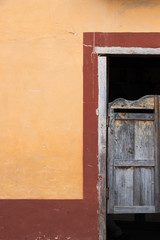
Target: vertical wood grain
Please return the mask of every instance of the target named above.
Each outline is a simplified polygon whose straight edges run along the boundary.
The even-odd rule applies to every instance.
[[[160,137],[159,134],[160,134],[159,129],[160,124],[159,123],[159,110],[160,112],[159,105],[159,96],[155,96],[155,146],[156,144],[155,149],[155,206],[156,212],[159,212],[160,210],[160,195],[159,197],[160,191],[160,182],[159,178],[160,168],[160,162],[159,164],[160,157],[159,142],[160,144],[159,137]]]
[[[115,132],[114,121],[114,110],[110,108],[109,110],[109,114],[110,120],[108,132],[108,160],[107,164],[108,176],[109,194],[109,199],[107,203],[107,207],[108,213],[114,213],[115,197],[115,186],[114,179],[115,181],[114,171],[114,167],[115,149],[114,132]]]
[[[107,77],[107,58],[103,56],[99,56],[98,59],[98,84],[99,88],[98,107],[98,163],[99,173],[98,186],[99,206],[99,240],[105,240],[106,238],[106,143],[107,145],[106,138],[106,123],[107,107],[106,109],[107,103],[107,95],[106,97],[107,89],[106,90],[107,83],[106,85]]]
[[[122,159],[126,160],[133,159],[134,157],[134,121],[128,121],[122,120],[124,121],[119,120],[115,120],[115,134],[114,138],[115,148],[115,158],[118,159]]]
[[[152,121],[144,121],[139,120],[135,121],[135,159],[140,160],[154,160],[154,122]]]
[[[116,168],[115,171],[115,186],[116,184],[115,204],[118,206],[133,206],[133,168]]]
[[[142,168],[137,167],[139,168],[135,168],[134,173],[134,204],[135,206],[154,205],[154,168],[140,167]]]

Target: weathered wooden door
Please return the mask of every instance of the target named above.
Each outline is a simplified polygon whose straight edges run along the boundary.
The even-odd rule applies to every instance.
[[[146,96],[136,101],[129,101],[122,99],[118,99],[109,104],[109,110],[108,114],[110,119],[108,131],[108,180],[109,190],[108,213],[152,213],[160,211],[159,205],[160,201],[159,190],[159,160],[160,162],[159,153],[159,96]]]

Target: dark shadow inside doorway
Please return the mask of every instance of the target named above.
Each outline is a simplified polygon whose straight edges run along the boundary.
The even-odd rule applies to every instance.
[[[115,99],[120,98],[124,98],[128,100],[136,100],[146,95],[160,95],[160,57],[136,57],[138,56],[128,57],[110,57],[109,60],[109,103]]]

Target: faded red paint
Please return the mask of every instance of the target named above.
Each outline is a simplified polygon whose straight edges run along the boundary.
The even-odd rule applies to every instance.
[[[98,216],[97,212],[98,208],[97,188],[98,168],[98,162],[97,158],[98,152],[98,134],[97,130],[98,126],[98,119],[96,114],[96,110],[98,106],[98,78],[97,55],[93,53],[93,42],[97,46],[111,46],[134,47],[160,47],[160,33],[94,33],[84,33],[84,65],[83,69],[84,77],[84,123],[83,142],[84,152],[83,156],[84,162],[84,200],[0,200],[0,240],[53,240],[64,239],[68,240],[73,239],[94,240],[98,240]]]
[[[51,239],[90,239],[97,239],[97,227],[95,223],[97,218],[97,214],[94,210],[98,207],[94,200],[93,201],[89,200],[74,200],[69,201],[63,200],[2,200],[0,203],[1,212],[0,217],[0,240],[42,240],[35,237],[44,235]]]
[[[149,33],[95,33],[95,44],[96,46],[107,47],[139,47],[148,48],[146,47],[155,48],[160,47],[160,33],[151,33],[147,32]],[[88,33],[89,37],[89,35],[92,40],[93,38],[93,33]]]

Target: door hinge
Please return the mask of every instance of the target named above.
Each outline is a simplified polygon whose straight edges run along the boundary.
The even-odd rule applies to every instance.
[[[108,201],[109,197],[109,188],[107,186],[106,191],[106,198]]]
[[[107,117],[106,122],[106,126],[109,127],[110,117]]]

